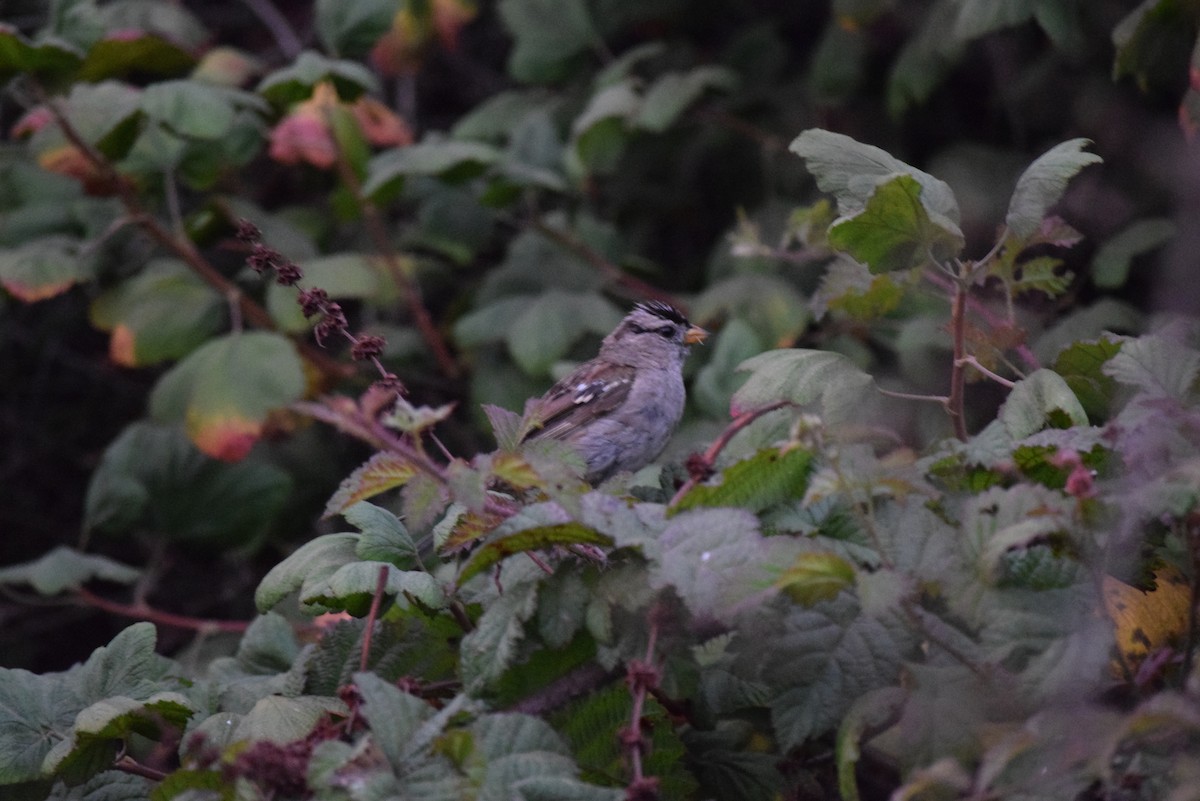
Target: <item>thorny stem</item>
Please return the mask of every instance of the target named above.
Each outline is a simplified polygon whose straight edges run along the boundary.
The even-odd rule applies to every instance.
[[[451,379],[459,377],[461,371],[444,338],[438,330],[428,310],[424,305],[420,287],[407,273],[395,248],[392,243],[385,223],[376,205],[363,194],[361,181],[342,149],[337,147],[339,174],[362,212],[367,232],[383,260],[388,272],[404,299],[418,331],[433,355],[442,373]]]
[[[975,299],[968,297],[967,303],[970,311],[983,319],[995,328],[1012,321],[1006,321],[999,317],[989,308]],[[1028,346],[1024,344],[1020,344],[1013,349],[1018,355],[1028,368],[1036,370],[1041,366],[1040,361]],[[950,291],[953,283],[931,271],[924,271],[923,275],[931,284],[944,291]]]
[[[950,382],[950,391],[946,407],[953,421],[956,438],[964,441],[968,438],[964,414],[965,372],[965,344],[967,287],[965,281],[960,279],[955,284],[951,307],[951,328],[953,344],[953,358]]]
[[[67,140],[96,168],[115,189],[128,217],[135,221],[152,239],[184,261],[198,276],[225,297],[234,298],[243,317],[256,326],[265,330],[276,330],[275,323],[267,311],[222,274],[205,259],[188,239],[176,235],[143,207],[134,189],[115,168],[80,135],[54,100],[45,97],[43,92],[42,100]],[[308,343],[300,342],[298,346],[305,356],[328,376],[345,376],[348,368]]]
[[[657,635],[657,622],[651,617],[645,661],[640,665],[635,663],[630,665],[628,678],[633,694],[633,699],[630,718],[630,726],[624,743],[628,749],[633,772],[631,787],[643,785],[645,778],[643,773],[642,752],[641,723],[646,695],[649,689],[653,670]]]
[[[782,400],[743,413],[737,416],[699,458],[699,463],[669,502],[668,507],[674,506],[698,484],[707,478],[707,474],[711,472],[720,453],[737,433],[762,416],[779,409],[794,405],[791,401]]]
[[[531,227],[540,234],[582,259],[599,272],[610,282],[626,289],[640,297],[665,302],[686,310],[681,302],[670,294],[625,272],[577,237],[570,233],[550,225],[535,217],[530,223]]]
[[[125,604],[107,599],[85,588],[79,588],[77,592],[78,599],[82,604],[125,617],[152,622],[161,625],[191,630],[203,633],[227,632],[240,633],[246,631],[250,623],[239,621],[203,619],[171,613],[156,609],[143,603]]]
[[[370,649],[374,631],[385,590],[386,590],[389,571],[388,565],[381,565],[378,571],[376,587],[365,623],[360,661],[360,671],[365,672],[368,668]]]

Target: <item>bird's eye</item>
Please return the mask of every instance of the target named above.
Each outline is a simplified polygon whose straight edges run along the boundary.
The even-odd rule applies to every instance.
[[[657,329],[658,334],[665,338],[672,338],[675,334],[675,328],[672,326],[663,326]]]

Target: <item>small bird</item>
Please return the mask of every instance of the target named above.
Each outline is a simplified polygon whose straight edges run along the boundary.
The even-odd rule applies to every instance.
[[[559,381],[536,402],[535,411],[543,426],[531,432],[525,439],[549,438],[566,442],[575,448],[587,464],[586,480],[595,486],[619,471],[634,471],[650,463],[662,452],[682,415],[686,398],[681,370],[691,345],[705,341],[707,331],[690,323],[681,311],[666,303],[652,301],[639,303],[602,342],[598,355]]]

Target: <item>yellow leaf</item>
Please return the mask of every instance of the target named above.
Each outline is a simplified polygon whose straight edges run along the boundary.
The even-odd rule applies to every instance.
[[[1104,576],[1103,587],[1106,610],[1114,625],[1117,644],[1126,664],[1133,670],[1152,652],[1160,648],[1178,643],[1186,633],[1191,595],[1187,580],[1174,568],[1163,568],[1155,573],[1155,589],[1147,593],[1110,576]]]
[[[326,517],[339,513],[355,503],[370,498],[383,492],[404,485],[418,472],[412,464],[399,455],[388,452],[381,452],[376,454],[344,480],[326,505],[325,513]]]

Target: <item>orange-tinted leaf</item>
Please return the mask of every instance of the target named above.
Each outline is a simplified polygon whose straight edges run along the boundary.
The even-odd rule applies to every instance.
[[[112,331],[109,346],[109,357],[116,364],[127,367],[133,367],[137,365],[135,354],[135,334],[129,327],[123,324],[117,324]]]
[[[451,532],[439,549],[444,554],[452,553],[469,545],[491,531],[504,519],[500,516],[492,513],[479,513],[468,511],[459,517]]]
[[[184,420],[187,432],[199,448],[216,458],[232,460],[243,457],[259,436],[269,411],[288,405],[300,397],[305,388],[304,373],[293,343],[278,334],[252,332],[231,334],[210,341],[190,354],[160,378],[150,398],[151,415],[160,420]]]
[[[354,103],[351,109],[364,137],[372,144],[378,146],[402,146],[412,144],[414,140],[412,130],[401,117],[378,101],[365,96]]]
[[[233,412],[227,414],[197,412],[186,417],[185,429],[189,436],[200,450],[211,457],[228,462],[238,462],[246,456],[260,437],[264,422],[252,420]]]
[[[0,249],[0,285],[15,297],[25,302],[30,303],[50,298],[63,293],[76,283],[90,277],[90,267],[79,255],[78,242],[66,236],[50,236],[31,241],[13,249]]]
[[[376,454],[344,480],[327,504],[324,513],[326,517],[339,513],[357,502],[368,499],[388,490],[403,486],[416,474],[417,470],[410,462],[397,454],[389,452],[381,452]]]
[[[524,489],[543,486],[544,482],[534,468],[520,455],[509,452],[499,452],[492,457],[491,466],[491,471],[493,475],[515,488]]]

